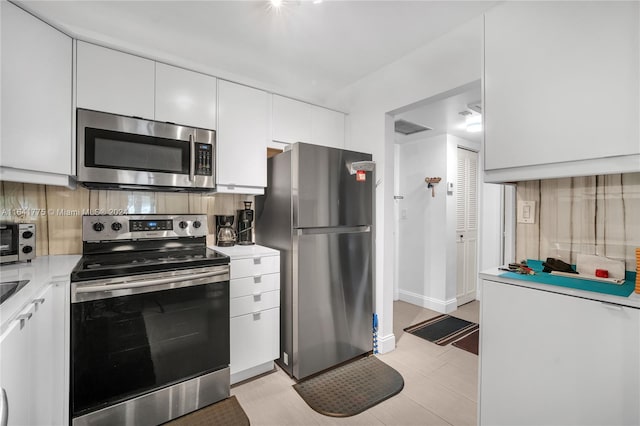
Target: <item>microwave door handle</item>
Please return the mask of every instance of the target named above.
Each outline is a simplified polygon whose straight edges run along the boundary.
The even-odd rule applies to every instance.
[[[190,154],[190,159],[189,178],[189,182],[193,182],[195,178],[195,144],[193,134],[189,134]]]

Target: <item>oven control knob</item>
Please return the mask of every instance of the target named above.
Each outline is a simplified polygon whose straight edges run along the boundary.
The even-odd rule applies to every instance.
[[[115,222],[111,224],[111,229],[116,232],[122,229],[122,224],[118,222]]]
[[[185,221],[180,221],[179,223],[179,227],[182,229],[184,229],[188,227],[188,223]]]
[[[194,221],[193,223],[193,227],[196,228],[196,229],[201,227],[201,222],[199,221]]]
[[[28,239],[32,237],[33,236],[33,232],[29,231],[25,231],[24,233],[23,231],[22,238],[24,239]]]
[[[99,232],[103,230],[104,229],[104,225],[102,223],[98,222],[94,224],[93,225],[93,229],[94,231]]]
[[[22,249],[23,253],[27,254],[32,252],[33,251],[33,247],[31,246],[24,246]]]

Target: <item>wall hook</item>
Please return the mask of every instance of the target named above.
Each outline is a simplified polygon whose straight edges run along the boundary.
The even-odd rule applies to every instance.
[[[425,180],[426,183],[428,188],[431,188],[432,192],[432,197],[435,197],[435,188],[434,184],[436,184],[440,182],[441,181],[441,177],[426,177]]]

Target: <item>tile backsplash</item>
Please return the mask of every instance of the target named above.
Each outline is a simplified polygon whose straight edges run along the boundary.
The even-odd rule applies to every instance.
[[[214,214],[235,215],[237,210],[244,208],[243,201],[254,201],[254,195],[222,194],[209,195],[189,193],[170,193],[162,192],[91,190],[82,187],[72,190],[63,187],[7,182],[0,181],[0,220],[35,223],[37,231],[36,251],[38,256],[64,254],[82,254],[81,216],[87,214],[143,214],[164,213],[173,214],[190,213],[207,214],[210,242],[213,243],[213,235],[215,231]]]
[[[577,254],[595,254],[625,261],[627,270],[636,270],[635,248],[640,247],[640,173],[623,174],[517,182],[517,201],[536,201],[536,221],[532,224],[518,223],[516,229],[516,260],[529,258],[542,259],[553,256],[575,265]]]

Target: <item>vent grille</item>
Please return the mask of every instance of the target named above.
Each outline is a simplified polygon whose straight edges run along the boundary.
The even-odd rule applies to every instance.
[[[405,135],[409,135],[425,131],[434,130],[431,128],[423,126],[404,120],[400,119],[400,120],[395,121],[395,132],[400,133]]]

